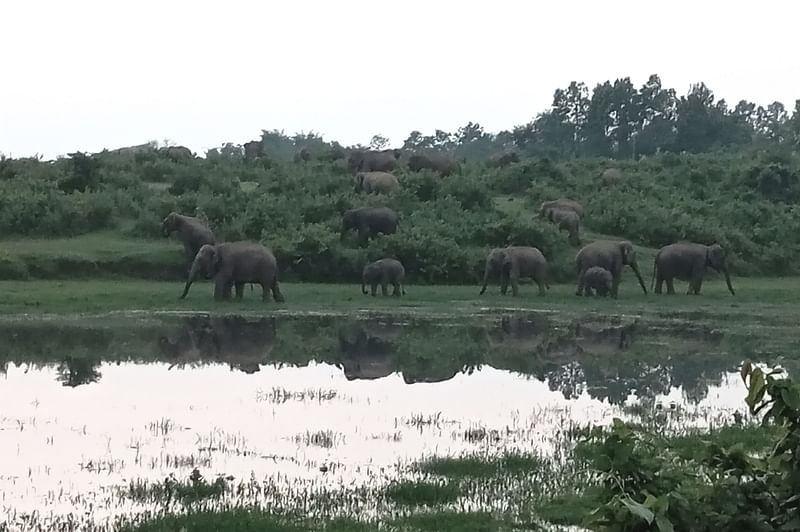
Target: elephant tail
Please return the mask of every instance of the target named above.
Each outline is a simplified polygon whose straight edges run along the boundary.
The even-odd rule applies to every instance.
[[[654,259],[653,271],[651,281],[651,291],[654,291],[655,287],[655,281],[657,268],[658,254],[659,253],[657,253]]]

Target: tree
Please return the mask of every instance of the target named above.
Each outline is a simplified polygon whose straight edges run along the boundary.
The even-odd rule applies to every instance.
[[[377,150],[381,150],[387,148],[389,144],[389,139],[379,134],[375,134],[371,139],[369,144],[370,148]]]

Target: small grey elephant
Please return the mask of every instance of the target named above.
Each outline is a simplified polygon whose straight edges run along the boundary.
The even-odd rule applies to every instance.
[[[262,285],[262,299],[268,302],[270,289],[276,302],[280,303],[285,301],[279,287],[277,261],[270,250],[258,243],[242,241],[238,242],[229,242],[213,245],[205,244],[198,252],[192,264],[181,299],[185,298],[193,282],[202,274],[214,279],[214,297],[215,301],[230,300],[231,288],[235,287],[237,299],[242,299],[245,284],[253,283]]]
[[[562,198],[557,200],[545,201],[541,203],[539,214],[543,217],[547,214],[547,210],[553,208],[564,210],[571,210],[577,213],[582,218],[584,214],[584,208],[578,201]]]
[[[167,238],[172,232],[177,232],[178,238],[182,243],[184,247],[187,266],[191,264],[201,247],[207,244],[215,244],[216,240],[215,236],[211,229],[201,220],[195,217],[187,216],[179,214],[173,211],[168,214],[162,221],[162,234]]]
[[[385,172],[358,172],[355,176],[354,180],[355,184],[355,191],[359,192],[363,191],[369,193],[382,193],[386,194],[391,192],[399,187],[399,182],[396,176],[391,173]]]
[[[658,251],[654,260],[654,268],[651,289],[654,283],[655,294],[662,294],[662,285],[666,281],[668,294],[674,294],[673,280],[676,278],[680,280],[690,282],[687,294],[698,295],[708,266],[724,275],[730,294],[735,295],[730,279],[723,248],[719,244],[707,245],[690,242],[678,242],[663,247]]]
[[[386,235],[395,233],[397,229],[399,221],[399,216],[393,209],[386,207],[360,207],[345,211],[342,216],[342,220],[341,239],[344,239],[348,230],[355,229],[358,233],[359,239],[362,243],[366,242],[368,238],[377,236],[378,232]]]
[[[584,274],[584,287],[586,296],[596,295],[606,297],[611,293],[613,278],[611,272],[604,268],[599,266],[593,266],[586,270]]]
[[[484,294],[486,290],[489,274],[495,271],[500,271],[501,287],[501,294],[506,295],[509,282],[511,283],[513,296],[518,296],[519,292],[518,283],[520,277],[532,277],[539,287],[539,295],[545,295],[545,288],[549,288],[547,281],[547,260],[538,248],[527,246],[509,246],[505,248],[493,248],[486,258],[483,284],[480,294]]]
[[[383,258],[370,263],[363,268],[362,275],[362,283],[361,290],[364,295],[368,294],[366,287],[367,283],[371,285],[371,295],[376,296],[377,285],[380,284],[383,296],[388,296],[387,287],[390,282],[394,286],[392,296],[405,295],[404,286],[405,271],[404,267],[400,261],[392,258]]]

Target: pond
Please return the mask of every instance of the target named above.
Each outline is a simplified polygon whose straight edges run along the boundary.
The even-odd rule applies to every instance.
[[[125,498],[124,491],[132,482],[159,481],[171,475],[184,480],[196,468],[207,478],[222,477],[272,486],[240,497],[279,498],[286,493],[375,485],[402,474],[404,466],[429,455],[446,456],[519,450],[559,459],[573,429],[657,410],[669,413],[666,428],[730,423],[736,413],[744,413],[744,386],[737,373],[740,361],[755,354],[766,363],[780,351],[773,338],[677,316],[662,319],[612,316],[561,317],[550,313],[504,312],[469,317],[315,316],[252,317],[195,315],[77,321],[0,321],[0,341],[6,350],[0,357],[0,529],[29,513],[54,519],[77,512],[91,522],[147,508]]]

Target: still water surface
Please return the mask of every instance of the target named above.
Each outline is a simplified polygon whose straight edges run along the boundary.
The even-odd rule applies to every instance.
[[[12,522],[15,514],[32,512],[71,513],[78,507],[98,517],[133,511],[117,492],[136,479],[159,481],[170,475],[184,480],[196,467],[209,479],[222,475],[241,480],[312,484],[317,488],[380,483],[401,473],[402,466],[426,456],[520,449],[552,456],[563,443],[570,427],[609,423],[614,416],[632,417],[631,403],[673,411],[676,427],[729,422],[734,411],[743,412],[744,387],[735,370],[753,342],[731,337],[708,325],[596,317],[564,320],[532,313],[515,313],[467,320],[400,320],[385,316],[366,319],[323,317],[252,318],[195,316],[126,322],[53,324],[22,322],[0,324],[0,336],[9,349],[0,362],[0,522]]]

